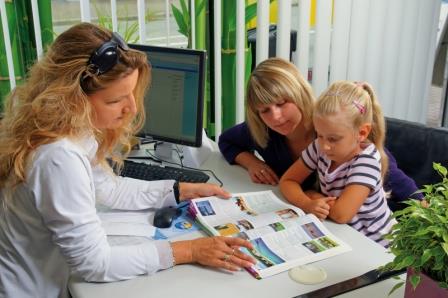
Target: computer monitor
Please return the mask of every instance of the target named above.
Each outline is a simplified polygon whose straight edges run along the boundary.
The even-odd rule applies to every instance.
[[[200,147],[202,142],[205,75],[206,51],[178,48],[174,48],[144,45],[130,44],[129,46],[145,53],[152,68],[151,73],[151,84],[144,101],[146,120],[140,135],[162,141],[171,143],[196,147]],[[168,147],[169,152],[155,152],[163,157],[171,157],[171,146]],[[159,150],[165,147],[158,145]]]

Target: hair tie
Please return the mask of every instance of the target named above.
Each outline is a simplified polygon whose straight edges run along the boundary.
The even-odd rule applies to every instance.
[[[354,81],[354,84],[358,87],[360,87],[364,89],[365,85],[365,82],[362,82]]]
[[[361,114],[364,114],[366,112],[366,108],[365,107],[360,101],[356,100],[354,100],[353,103],[354,106],[358,109]]]

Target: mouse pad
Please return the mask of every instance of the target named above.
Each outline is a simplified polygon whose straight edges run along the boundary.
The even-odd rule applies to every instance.
[[[184,234],[199,230],[199,227],[190,216],[188,212],[188,208],[189,204],[188,203],[179,207],[182,212],[178,218],[174,220],[172,225],[168,228],[156,228],[155,236],[153,237],[155,240],[168,239]]]

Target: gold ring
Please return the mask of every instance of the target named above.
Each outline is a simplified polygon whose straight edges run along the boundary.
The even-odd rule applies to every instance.
[[[225,254],[224,257],[223,261],[226,262],[230,259],[231,256],[229,254]]]
[[[265,172],[264,169],[261,169],[261,171],[259,171],[263,174]]]
[[[235,248],[232,248],[232,252],[231,255],[233,256],[235,253]]]

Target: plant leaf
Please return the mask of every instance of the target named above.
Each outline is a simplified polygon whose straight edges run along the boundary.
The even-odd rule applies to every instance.
[[[185,15],[185,13],[188,17],[188,8],[186,2],[185,4],[185,0],[181,0],[178,2],[180,2],[182,13],[183,14]]]
[[[251,4],[247,6],[246,5],[245,14],[245,22],[246,24],[251,21],[255,16],[256,18],[257,12],[257,2],[255,2]]]
[[[422,255],[421,259],[421,263],[423,264],[427,262],[432,256],[432,252],[431,249],[425,249]]]
[[[410,282],[414,290],[415,290],[418,285],[419,284],[421,279],[420,275],[416,274],[415,274],[413,275],[409,278],[409,280]]]
[[[172,4],[171,4],[173,15],[177,24],[179,28],[178,32],[187,37],[189,36],[189,32],[187,23],[185,21],[181,11],[176,7]]]
[[[388,297],[389,296],[399,288],[402,286],[403,286],[404,282],[403,281],[398,283],[390,290],[390,292],[388,293]]]
[[[441,245],[443,249],[444,250],[446,255],[448,256],[448,243],[441,243]]]
[[[433,168],[438,172],[444,177],[446,177],[447,173],[447,169],[444,167],[439,163],[433,163]]]
[[[401,268],[410,267],[408,266],[412,265],[415,260],[416,259],[412,256],[408,256],[404,258],[403,261],[399,264]]]
[[[205,8],[205,0],[202,1],[201,2],[200,0],[199,5],[195,6],[195,13],[196,17],[200,17],[199,16],[204,8]]]
[[[256,18],[257,12],[257,3],[255,0],[255,2],[247,6],[246,5],[245,14],[245,22],[246,26],[255,16]],[[269,3],[271,3],[275,0],[270,0]]]

